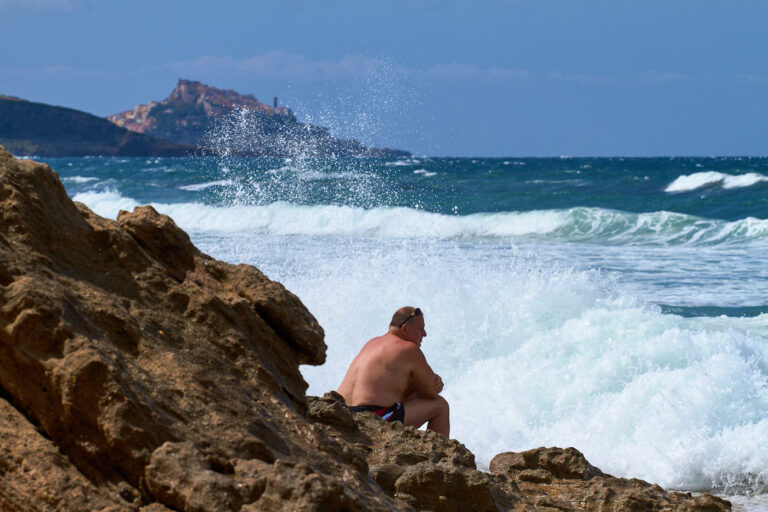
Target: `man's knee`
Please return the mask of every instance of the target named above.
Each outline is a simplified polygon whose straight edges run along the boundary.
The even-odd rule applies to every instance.
[[[440,395],[436,398],[436,401],[440,412],[443,412],[448,413],[450,408],[448,403],[446,399]]]

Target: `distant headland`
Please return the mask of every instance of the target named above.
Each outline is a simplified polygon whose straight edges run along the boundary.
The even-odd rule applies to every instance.
[[[52,157],[97,155],[110,156],[182,156],[196,154],[218,154],[252,156],[338,156],[410,156],[408,151],[369,147],[355,140],[343,139],[332,136],[328,128],[299,122],[291,109],[279,106],[275,96],[272,107],[258,101],[254,96],[208,86],[199,82],[181,79],[168,97],[161,101],[151,101],[104,119],[78,110],[28,101],[18,98],[0,95],[0,143],[17,156],[35,155]]]
[[[8,96],[0,96],[0,144],[17,156],[35,156],[49,157],[72,156],[183,156],[193,153],[197,148],[125,130],[102,118],[78,110],[28,101]]]

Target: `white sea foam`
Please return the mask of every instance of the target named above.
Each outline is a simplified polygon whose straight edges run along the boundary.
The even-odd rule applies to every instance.
[[[570,184],[576,186],[578,186],[586,184],[584,180],[576,179],[564,179],[556,180],[558,179],[552,180],[553,179],[548,180],[544,179],[534,179],[532,180],[527,180],[526,183],[531,184]]]
[[[313,395],[337,388],[349,362],[366,340],[385,331],[392,310],[407,303],[425,310],[428,335],[422,346],[431,365],[446,383],[444,394],[452,406],[452,436],[462,441],[477,455],[480,465],[487,465],[495,453],[546,446],[575,446],[600,468],[614,475],[639,477],[669,487],[691,489],[758,489],[768,481],[768,343],[768,315],[755,318],[683,318],[666,314],[633,298],[607,273],[574,270],[565,254],[560,262],[546,261],[504,242],[466,243],[452,240],[384,239],[261,235],[256,238],[203,238],[195,241],[216,257],[255,264],[298,294],[324,327],[329,348],[327,363],[320,367],[301,367]]]
[[[303,182],[310,181],[333,179],[347,179],[360,177],[360,174],[351,171],[331,172],[325,170],[299,166],[290,165],[286,165],[278,168],[270,169],[266,173],[275,176],[285,175]]]
[[[120,210],[131,210],[140,204],[133,199],[121,196],[115,189],[108,189],[104,191],[89,191],[76,194],[72,199],[85,204],[96,213],[104,217],[115,218]]]
[[[665,188],[665,192],[672,193],[689,192],[700,188],[718,185],[725,189],[741,188],[752,186],[758,183],[768,181],[768,177],[758,173],[748,173],[741,175],[734,175],[713,171],[708,171],[679,176]]]
[[[451,239],[474,238],[500,238],[521,241],[537,239],[562,242],[653,245],[706,245],[747,242],[768,239],[768,220],[748,218],[732,222],[705,219],[665,211],[638,214],[595,208],[517,212],[478,213],[466,215],[451,215],[427,212],[416,208],[396,207],[362,208],[334,205],[305,206],[282,201],[260,206],[213,206],[200,203],[153,204],[158,211],[171,215],[184,230],[200,232],[259,232],[281,234],[366,236],[392,238],[424,238]],[[120,196],[116,191],[109,189],[104,192],[91,191],[77,194],[74,199],[85,203],[100,215],[115,218],[119,210],[133,208],[139,204],[136,200]]]
[[[434,176],[438,174],[437,172],[429,171],[425,169],[417,169],[413,171],[414,174],[418,174],[422,175],[426,177],[430,177]]]
[[[423,162],[419,159],[413,158],[408,158],[406,159],[400,159],[392,161],[385,162],[385,166],[392,167],[408,166],[417,165]],[[426,160],[429,161],[429,159]]]
[[[485,466],[497,452],[547,445],[575,446],[603,470],[616,475],[639,477],[670,487],[690,489],[757,490],[768,483],[768,320],[768,315],[751,318],[686,318],[662,314],[658,308],[639,300],[609,273],[579,270],[575,264],[586,256],[571,252],[569,240],[600,240],[599,253],[606,251],[606,240],[694,244],[707,240],[766,237],[766,221],[755,219],[726,223],[665,212],[638,215],[592,208],[446,216],[409,208],[359,208],[275,203],[263,206],[215,206],[189,203],[153,205],[160,211],[171,215],[203,251],[227,261],[252,263],[296,293],[325,327],[329,361],[321,367],[301,367],[313,395],[337,388],[345,369],[364,341],[383,332],[393,309],[407,303],[425,310],[428,335],[423,346],[431,365],[446,381],[444,393],[452,407],[453,436],[465,443]],[[138,202],[112,190],[75,195],[99,214],[114,218],[120,209],[131,210]],[[558,241],[527,252],[519,237]],[[707,265],[708,252],[693,249],[690,264]],[[663,252],[678,254],[677,248],[660,248],[656,259],[670,261]],[[552,257],[544,257],[542,247],[552,247]],[[622,255],[633,252],[624,245]]]
[[[768,181],[768,177],[757,173],[749,173],[742,175],[730,176],[725,179],[723,183],[723,188],[727,189],[736,188],[748,187],[760,182]]]
[[[768,482],[768,455],[759,448],[768,438],[768,389],[765,385],[768,350],[757,332],[746,334],[735,331],[740,320],[721,320],[721,325],[708,325],[700,319],[689,320],[599,297],[568,305],[569,319],[554,323],[536,313],[538,332],[478,361],[458,377],[452,402],[459,410],[471,408],[482,411],[460,428],[468,435],[483,428],[479,451],[487,458],[497,451],[526,449],[537,445],[578,446],[591,461],[609,472],[652,480],[668,487],[695,489],[749,487],[748,478]],[[552,306],[541,304],[546,313]]]
[[[213,187],[218,187],[231,186],[235,183],[231,180],[216,180],[209,182],[180,186],[179,188],[184,190],[191,191],[199,191],[207,189]]]
[[[73,176],[67,177],[62,178],[62,182],[67,183],[75,183],[80,184],[99,180],[99,178],[94,177]]]
[[[732,502],[734,512],[768,512],[768,494],[763,494],[761,495],[755,495],[749,496],[745,495],[737,496],[724,496],[724,498]]]

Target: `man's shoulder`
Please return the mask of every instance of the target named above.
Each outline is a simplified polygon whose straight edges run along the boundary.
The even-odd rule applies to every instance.
[[[378,345],[383,348],[384,348],[389,352],[405,355],[421,353],[420,347],[412,343],[389,333],[372,339],[367,343],[374,345]]]
[[[419,346],[411,342],[402,339],[392,340],[391,348],[392,352],[397,354],[397,357],[405,359],[414,360],[422,358],[423,354]]]

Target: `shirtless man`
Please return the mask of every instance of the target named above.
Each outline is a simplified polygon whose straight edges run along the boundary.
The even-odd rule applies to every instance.
[[[447,401],[439,395],[443,387],[442,379],[433,372],[420,348],[422,339],[426,334],[423,314],[420,309],[407,306],[397,310],[394,314],[387,333],[374,338],[367,342],[352,362],[338,390],[344,398],[349,409],[355,412],[373,412],[387,421],[400,421],[407,425],[418,428],[428,421],[427,428],[448,437],[450,432],[449,409]]]

